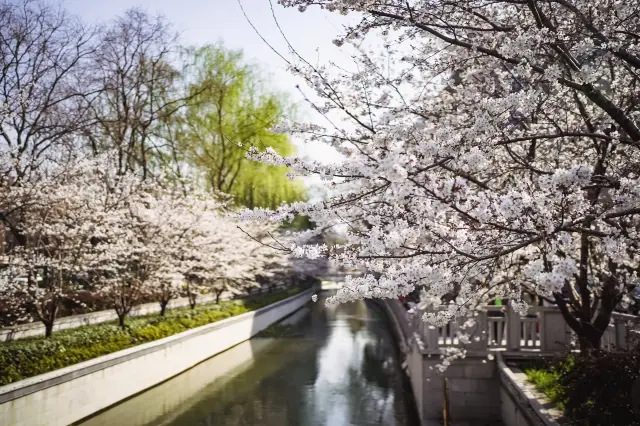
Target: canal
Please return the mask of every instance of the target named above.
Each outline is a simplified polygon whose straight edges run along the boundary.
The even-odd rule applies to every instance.
[[[370,302],[360,302],[329,308],[325,306],[326,293],[322,293],[316,303],[311,303],[276,327],[202,363],[184,373],[99,414],[80,424],[87,426],[125,425],[130,426],[159,425],[188,426],[344,426],[401,425],[411,426],[419,424],[408,385],[402,373],[385,315],[378,306]]]

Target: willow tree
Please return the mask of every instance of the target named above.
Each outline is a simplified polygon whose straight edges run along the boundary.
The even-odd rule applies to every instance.
[[[280,154],[286,156],[295,154],[295,147],[288,137],[272,131],[292,109],[283,96],[268,91],[255,68],[245,62],[241,51],[231,51],[219,46],[207,45],[192,52],[185,76],[192,97],[182,117],[175,147],[177,154],[173,157],[178,161],[185,161],[203,172],[211,189],[232,195],[238,204],[250,207],[274,207],[284,202],[298,201],[304,197],[303,185],[298,181],[293,181],[287,178],[287,167],[266,165],[245,159],[248,146],[271,147]]]

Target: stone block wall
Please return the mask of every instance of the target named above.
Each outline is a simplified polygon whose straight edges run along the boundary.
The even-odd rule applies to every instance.
[[[450,416],[454,423],[465,422],[483,421],[500,418],[500,386],[495,363],[479,357],[469,357],[453,362],[446,371]],[[437,372],[436,367],[441,361],[438,357],[423,357],[422,408],[423,422],[442,419],[444,399],[443,376]]]

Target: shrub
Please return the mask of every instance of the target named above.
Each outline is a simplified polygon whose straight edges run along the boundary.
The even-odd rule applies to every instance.
[[[553,403],[561,409],[564,410],[564,402],[563,396],[564,392],[559,382],[560,373],[555,369],[525,369],[524,371],[530,381],[535,385],[537,389],[544,393],[549,399]]]
[[[572,365],[559,373],[559,382],[563,391],[563,395],[566,400],[565,409],[567,416],[575,425],[604,425],[621,426],[640,425],[638,415],[633,412],[631,389],[634,383],[640,376],[640,351],[636,350],[630,351],[599,352],[588,355],[576,356]]]
[[[6,384],[41,374],[121,350],[140,344],[164,338],[187,330],[258,309],[298,293],[301,289],[293,288],[284,291],[242,300],[223,301],[219,304],[197,305],[195,309],[181,308],[167,311],[166,316],[152,315],[127,319],[127,328],[123,331],[115,322],[88,326],[57,332],[50,338],[39,337],[0,343],[0,385]]]
[[[555,403],[561,408],[572,425],[581,426],[601,425],[620,426],[640,426],[640,416],[634,412],[631,393],[634,382],[640,378],[640,350],[636,349],[628,351],[597,352],[566,357],[556,361],[548,369],[536,369],[524,370],[529,379]]]

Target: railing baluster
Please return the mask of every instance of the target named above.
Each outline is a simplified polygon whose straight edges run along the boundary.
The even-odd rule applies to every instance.
[[[457,346],[456,339],[458,328],[458,319],[457,319],[451,323],[451,337],[450,335],[451,341],[451,345],[453,346]]]
[[[488,340],[490,344],[491,347],[495,347],[497,344],[496,317],[491,317],[489,318],[488,319],[488,328],[487,332]]]
[[[506,319],[507,323],[507,349],[512,351],[516,351],[520,349],[521,339],[521,323],[519,314],[516,313],[510,305],[507,309],[507,315]]]
[[[475,351],[485,351],[491,348],[505,348],[509,351],[517,351],[521,349],[539,350],[545,353],[559,351],[572,344],[573,333],[565,323],[557,307],[542,307],[532,306],[529,310],[529,317],[522,317],[510,307],[488,306],[481,310],[476,317],[477,326],[464,332],[471,333],[472,342],[468,347]],[[414,312],[409,328],[422,337],[430,353],[437,352],[440,346],[463,346],[460,342],[460,328],[465,319],[458,319],[443,327],[431,327],[421,320],[422,312]],[[639,328],[640,319],[634,316],[614,313],[612,320],[602,337],[602,349],[625,348],[630,335],[640,335],[640,331],[633,328]],[[505,316],[491,316],[502,309],[506,310]]]
[[[535,321],[530,321],[529,324],[530,328],[530,332],[531,342],[530,346],[535,348],[536,344],[536,326]]]

